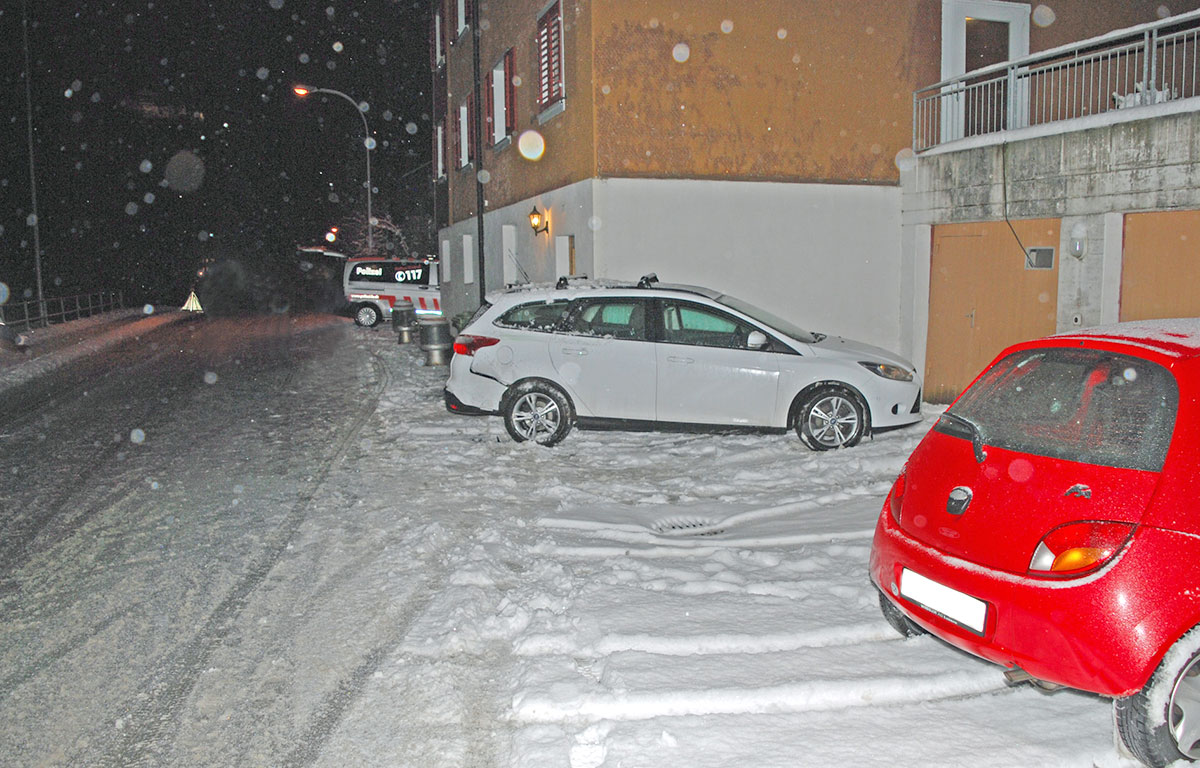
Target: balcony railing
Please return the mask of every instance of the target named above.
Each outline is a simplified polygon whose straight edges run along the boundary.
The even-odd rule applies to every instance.
[[[11,301],[0,305],[0,322],[18,330],[26,330],[90,316],[99,313],[123,308],[123,292],[97,292],[56,298],[47,298],[40,302],[33,300],[15,302]]]
[[[913,150],[922,151],[956,140],[1200,96],[1200,10],[1131,28],[977,70],[932,85],[914,93]]]

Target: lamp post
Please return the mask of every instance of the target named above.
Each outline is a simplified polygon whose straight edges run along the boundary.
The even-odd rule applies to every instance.
[[[364,131],[364,147],[366,151],[367,220],[368,250],[373,253],[374,249],[373,240],[372,205],[372,193],[370,173],[370,136],[369,129],[365,115],[358,102],[345,93],[337,90],[325,88],[312,88],[302,85],[293,86],[293,93],[302,98],[314,93],[326,93],[336,95],[350,102],[363,121]]]
[[[30,64],[28,2],[22,2],[22,27],[25,70],[25,91],[27,111],[27,136],[28,140],[31,206],[36,284],[39,314],[43,325],[47,323],[46,318],[47,313],[43,291],[40,251],[39,223],[37,200],[32,100],[31,95],[32,70]]]

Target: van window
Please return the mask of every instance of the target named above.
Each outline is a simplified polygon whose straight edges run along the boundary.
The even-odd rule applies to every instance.
[[[1151,471],[1160,471],[1173,433],[1179,393],[1173,375],[1161,366],[1140,358],[1091,349],[1048,348],[1016,353],[1001,360],[958,399],[949,412],[976,425],[984,444],[1016,451],[1086,463]],[[963,437],[964,426],[944,418],[934,427],[940,432]]]
[[[346,266],[349,270],[348,281],[357,283],[390,284],[402,283],[416,285],[430,285],[430,265],[412,262],[378,261],[376,262],[352,262]]]

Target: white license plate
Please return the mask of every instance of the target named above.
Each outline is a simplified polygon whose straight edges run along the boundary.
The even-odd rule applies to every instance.
[[[900,595],[948,619],[982,635],[986,624],[987,604],[982,601],[934,581],[906,568],[902,570],[900,582]]]

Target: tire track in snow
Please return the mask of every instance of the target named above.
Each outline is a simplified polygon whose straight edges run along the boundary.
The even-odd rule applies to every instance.
[[[914,677],[882,677],[864,681],[826,681],[780,685],[760,688],[678,690],[649,693],[586,694],[567,701],[551,696],[527,695],[514,702],[513,720],[526,725],[580,722],[645,720],[662,717],[744,714],[768,714],[822,711],[856,707],[912,704],[1005,691],[1007,687],[1001,671],[987,669],[976,672]]]
[[[529,635],[515,645],[514,654],[520,656],[567,655],[581,658],[599,658],[626,651],[639,651],[664,656],[692,656],[698,654],[760,654],[888,641],[898,639],[897,633],[882,621],[869,624],[835,627],[802,633],[768,635],[760,634],[739,634],[705,635],[694,637],[674,637],[657,634],[610,634],[593,643],[581,645],[578,637],[559,635]]]
[[[209,658],[235,627],[237,617],[244,609],[252,593],[260,586],[282,557],[295,534],[308,515],[310,506],[335,466],[346,454],[351,444],[374,413],[390,379],[387,368],[373,352],[371,361],[375,376],[374,385],[345,432],[334,444],[328,458],[322,462],[308,489],[302,492],[280,525],[272,530],[264,548],[239,581],[213,610],[197,632],[163,662],[157,675],[145,685],[138,697],[139,703],[125,719],[132,725],[122,729],[119,742],[107,751],[97,763],[101,766],[157,765],[160,752],[170,750],[169,736],[178,727],[181,708],[207,666]]]

